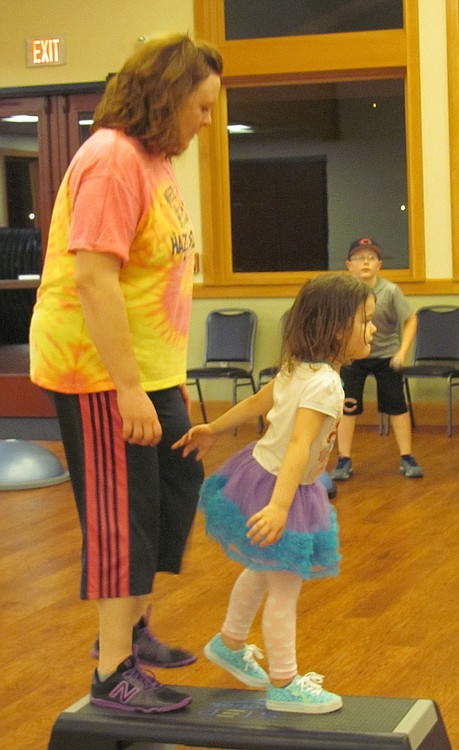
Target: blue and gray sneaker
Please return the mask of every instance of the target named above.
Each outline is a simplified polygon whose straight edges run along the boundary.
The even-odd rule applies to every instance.
[[[351,477],[353,473],[352,460],[348,457],[340,456],[337,463],[336,467],[332,470],[331,475],[332,480],[347,480]]]
[[[267,690],[266,705],[267,709],[275,711],[294,712],[313,714],[333,712],[341,708],[343,704],[341,697],[335,694],[328,692],[322,688],[323,676],[312,671],[302,677],[298,674],[287,686],[280,688],[270,685]]]
[[[325,471],[318,477],[319,481],[323,484],[326,490],[329,499],[335,499],[337,495],[337,488],[329,473]]]
[[[411,454],[407,454],[400,457],[400,473],[405,475],[405,477],[410,478],[421,478],[425,475],[422,468]]]
[[[252,687],[265,688],[269,683],[269,679],[267,674],[254,658],[263,658],[262,652],[254,645],[245,645],[242,649],[235,651],[229,648],[224,644],[220,634],[217,634],[204,648],[204,653],[207,658],[230,673],[242,682]]]

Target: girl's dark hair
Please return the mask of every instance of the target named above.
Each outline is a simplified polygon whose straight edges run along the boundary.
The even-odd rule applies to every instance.
[[[148,153],[163,153],[169,157],[180,153],[180,140],[177,121],[177,113],[189,94],[213,72],[221,76],[223,66],[221,53],[213,46],[204,42],[192,41],[188,35],[178,34],[158,39],[148,40],[126,61],[121,70],[109,80],[102,99],[94,115],[93,133],[100,128],[117,129],[138,139]]]
[[[367,285],[353,276],[343,273],[333,273],[319,276],[305,284],[300,291],[288,316],[285,326],[281,359],[282,366],[290,370],[300,361],[316,362],[321,361],[330,362],[339,361],[343,363],[344,353],[353,328],[356,311],[373,293]]]

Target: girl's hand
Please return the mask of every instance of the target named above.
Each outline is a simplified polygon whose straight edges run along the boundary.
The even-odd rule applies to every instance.
[[[275,543],[280,539],[283,533],[287,519],[288,511],[277,506],[269,504],[253,515],[247,522],[247,526],[251,529],[247,532],[247,537],[251,540],[253,544],[259,544],[261,548]]]
[[[207,453],[216,441],[217,435],[212,432],[210,425],[206,424],[200,424],[192,428],[170,447],[173,449],[183,448],[182,454],[185,459],[192,451],[197,451],[195,458],[199,460]]]

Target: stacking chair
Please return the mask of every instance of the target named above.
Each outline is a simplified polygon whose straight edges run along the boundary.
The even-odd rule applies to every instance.
[[[278,365],[272,365],[261,369],[258,375],[258,388],[260,388],[264,385],[268,383],[271,379],[275,377],[278,371]],[[287,319],[290,310],[288,310],[283,313],[280,322],[282,338],[283,336]]]
[[[201,408],[203,420],[207,422],[207,414],[201,386],[201,380],[231,379],[233,384],[233,404],[237,403],[237,389],[244,386],[250,386],[254,394],[257,390],[253,376],[254,358],[254,348],[257,325],[257,316],[252,310],[233,308],[212,310],[208,315],[206,321],[206,339],[204,365],[200,368],[192,368],[187,371],[187,386],[196,386]]]
[[[452,389],[459,384],[459,306],[439,305],[420,308],[417,312],[418,326],[415,346],[414,365],[402,368],[406,396],[413,426],[415,423],[409,382],[410,378],[441,378],[446,380],[447,392],[447,435],[452,436]]]

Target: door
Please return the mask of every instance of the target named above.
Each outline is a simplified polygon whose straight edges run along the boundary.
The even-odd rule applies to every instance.
[[[28,330],[44,257],[53,202],[60,183],[71,158],[81,144],[90,135],[90,121],[101,94],[70,94],[0,99],[0,417],[29,416],[53,416],[55,412],[51,401],[40,389],[31,383],[28,373],[29,363]]]

